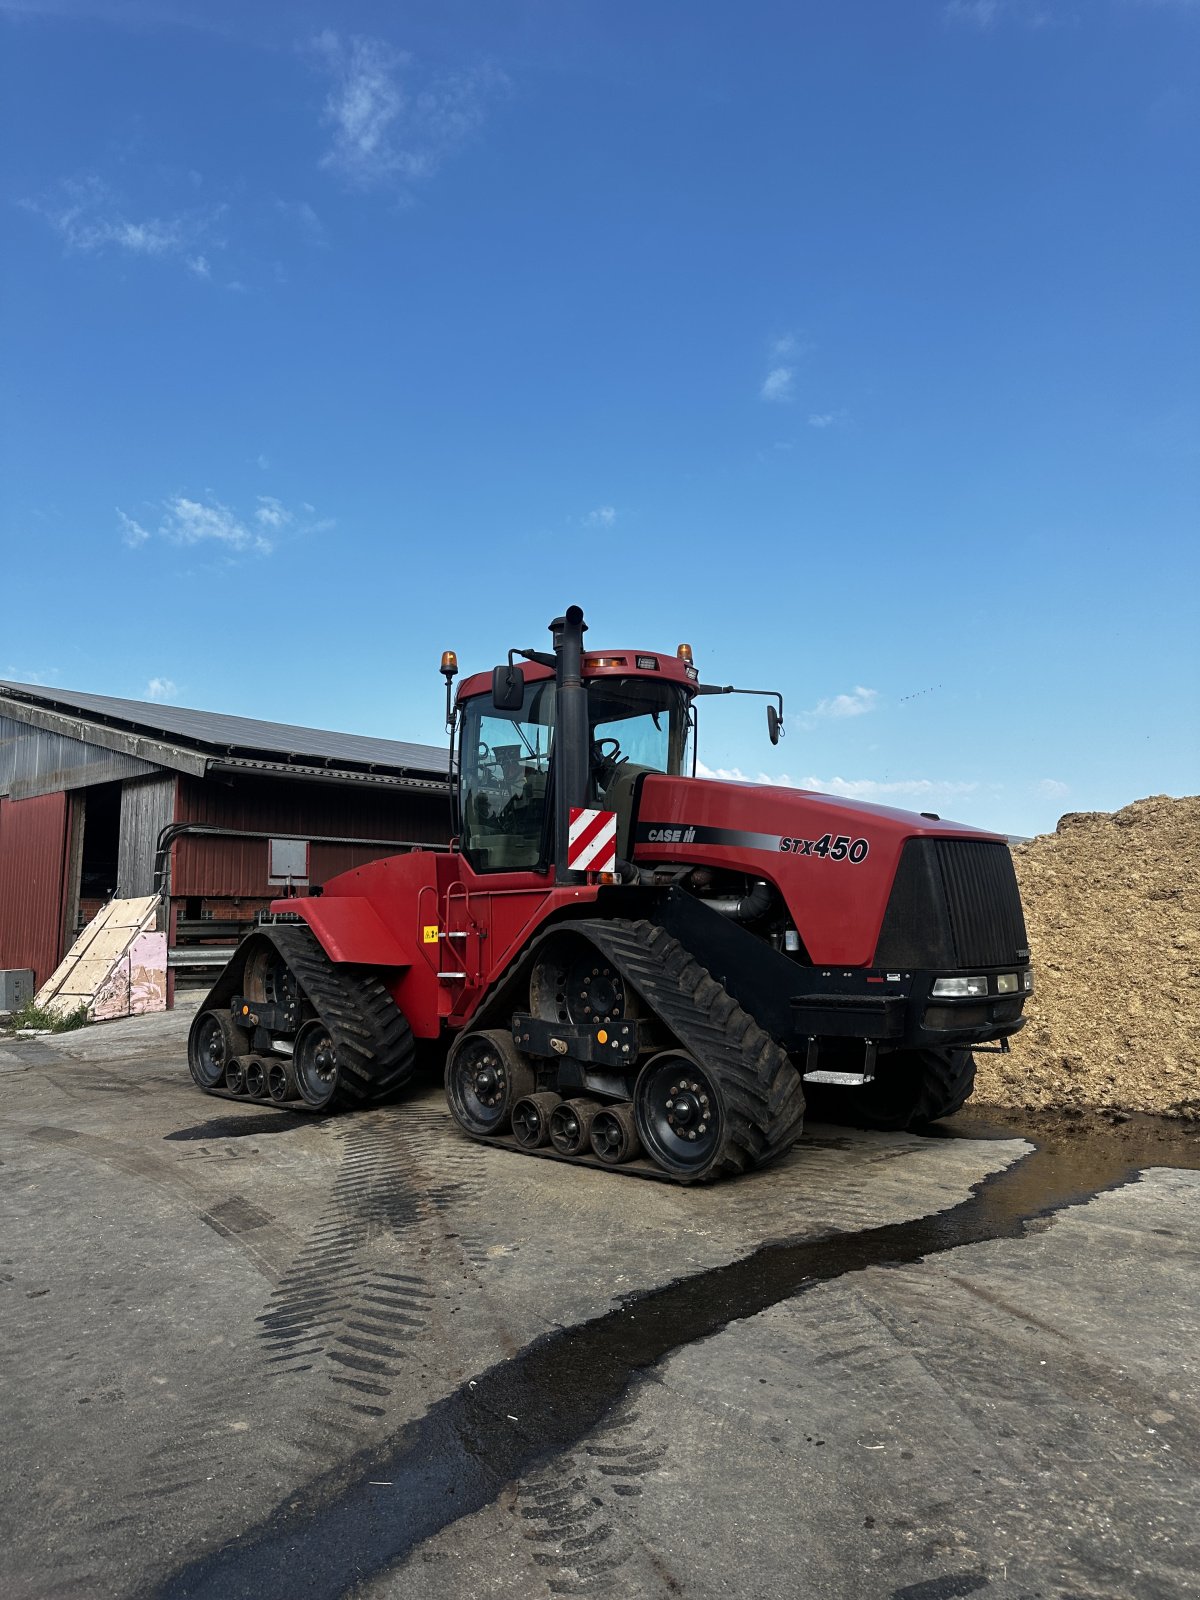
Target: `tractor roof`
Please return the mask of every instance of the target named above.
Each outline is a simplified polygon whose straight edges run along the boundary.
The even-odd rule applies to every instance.
[[[696,671],[676,655],[629,648],[585,651],[583,659],[584,678],[629,677],[667,681],[693,691],[697,684]],[[458,702],[489,691],[491,686],[491,672],[473,674],[461,681],[456,698]],[[554,678],[554,669],[535,662],[522,661],[515,664],[527,683]]]

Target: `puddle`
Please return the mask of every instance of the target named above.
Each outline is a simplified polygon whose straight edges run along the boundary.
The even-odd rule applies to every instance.
[[[180,1569],[156,1591],[162,1600],[290,1599],[297,1594],[333,1599],[405,1557],[444,1528],[493,1502],[504,1485],[579,1442],[618,1404],[629,1384],[673,1351],[813,1287],[871,1267],[907,1264],[969,1244],[1024,1237],[1031,1223],[1131,1181],[1147,1166],[1200,1167],[1200,1137],[1184,1128],[1168,1133],[1152,1118],[1153,1128],[1098,1123],[1067,1135],[1059,1121],[974,1111],[939,1131],[942,1138],[1037,1138],[1039,1147],[1004,1171],[981,1180],[967,1199],[947,1210],[909,1221],[763,1247],[750,1256],[638,1295],[598,1318],[548,1335],[431,1407],[384,1446],[360,1453],[304,1488],[273,1514],[227,1546]]]

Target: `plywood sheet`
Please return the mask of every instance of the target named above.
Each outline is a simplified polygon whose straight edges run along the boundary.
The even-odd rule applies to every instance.
[[[70,951],[37,996],[37,1004],[65,1013],[86,1005],[93,1019],[137,1014],[144,1011],[166,1009],[166,936],[152,931],[160,903],[159,895],[111,900],[83,930]]]

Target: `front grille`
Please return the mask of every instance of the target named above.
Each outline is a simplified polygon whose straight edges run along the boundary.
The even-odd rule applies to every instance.
[[[1005,843],[974,839],[911,839],[905,844],[880,932],[874,965],[939,971],[1019,965],[1028,960],[1027,937],[1011,855]]]
[[[1011,854],[1005,843],[979,840],[939,840],[935,841],[936,856],[942,880],[958,966],[996,966],[1028,958],[1017,954],[1027,950],[1027,937]]]

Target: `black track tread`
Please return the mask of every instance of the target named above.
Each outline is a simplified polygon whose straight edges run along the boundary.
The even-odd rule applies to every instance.
[[[380,978],[371,971],[333,965],[309,928],[295,925],[266,925],[260,930],[274,943],[333,1039],[340,1067],[336,1103],[349,1106],[374,1104],[395,1094],[410,1081],[416,1066],[415,1044],[410,1026]]]
[[[910,1129],[922,1127],[934,1121],[951,1115],[960,1110],[974,1090],[977,1065],[970,1050],[922,1051],[922,1073],[918,1099],[908,1123]]]
[[[381,979],[373,970],[333,965],[309,927],[299,924],[261,924],[252,936],[271,942],[295,976],[311,1007],[329,1030],[339,1058],[339,1084],[333,1103],[352,1108],[377,1103],[394,1095],[408,1083],[416,1069],[416,1048],[410,1026]],[[241,984],[246,955],[240,950],[206,999],[205,1010],[229,1002]]]
[[[615,919],[571,919],[554,923],[507,971],[471,1019],[472,1030],[495,1022],[497,1014],[508,1023],[503,1007],[513,980],[530,962],[542,941],[568,933],[584,937],[617,967],[648,1007],[721,1086],[727,1106],[727,1141],[718,1158],[702,1174],[669,1174],[681,1182],[709,1181],[764,1166],[782,1155],[801,1135],[805,1102],[801,1076],[785,1051],[760,1027],[678,940],[652,921]]]

